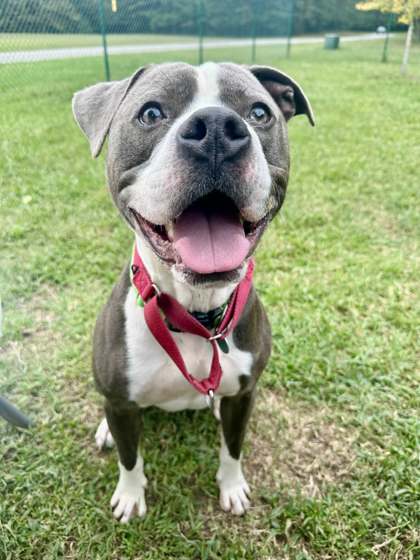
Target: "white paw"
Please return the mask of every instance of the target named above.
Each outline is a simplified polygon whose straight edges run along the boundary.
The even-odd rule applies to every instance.
[[[108,426],[105,416],[98,426],[95,436],[96,445],[100,451],[106,448],[112,448],[114,445],[114,440]]]
[[[111,507],[113,511],[113,516],[122,523],[126,523],[137,514],[140,518],[145,515],[147,511],[144,490],[147,485],[147,480],[143,473],[143,462],[140,457],[134,467],[130,472],[119,463],[120,473],[120,478],[116,489],[111,499]]]
[[[240,459],[236,459],[230,455],[230,453],[222,433],[222,443],[220,451],[220,465],[216,477],[218,483],[220,488],[220,506],[224,511],[233,513],[235,515],[243,515],[250,506],[250,490],[242,471]]]
[[[243,515],[250,506],[250,490],[248,484],[242,475],[234,480],[222,480],[218,480],[220,488],[220,507],[226,512],[230,512],[236,515]]]
[[[113,516],[122,523],[128,523],[130,519],[136,515],[136,514],[141,517],[145,515],[147,510],[144,493],[144,488],[140,486],[136,493],[130,494],[121,490],[117,487],[111,499],[111,506],[113,510]]]

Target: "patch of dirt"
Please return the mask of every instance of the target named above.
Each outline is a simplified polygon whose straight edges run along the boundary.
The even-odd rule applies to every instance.
[[[47,302],[59,299],[55,289],[48,285],[45,286],[28,301],[21,302],[16,305],[16,314],[24,314],[31,319],[31,325],[24,328],[21,332],[23,339],[18,341],[10,341],[6,344],[0,346],[0,355],[5,355],[16,358],[18,362],[22,361],[22,355],[23,350],[29,354],[35,353],[40,354],[50,349],[57,337],[57,332],[54,328],[54,324],[55,318],[53,314],[48,308]],[[3,314],[3,329],[7,324],[7,318],[14,313],[14,309],[7,309]]]
[[[382,231],[384,234],[388,234],[390,238],[394,238],[399,236],[401,232],[401,229],[398,223],[397,219],[384,209],[382,208],[377,208],[373,216],[370,216],[369,223],[373,217],[378,230]]]
[[[357,438],[357,434],[334,424],[329,418],[327,409],[313,409],[291,402],[282,395],[265,389],[259,391],[248,437],[249,449],[244,458],[245,471],[252,487],[257,488],[265,487],[278,489],[279,485],[284,487],[286,493],[298,493],[312,498],[321,496],[324,487],[331,484],[338,484],[348,476],[352,469],[355,459],[354,443]]]
[[[47,363],[56,350],[60,335],[55,325],[56,317],[51,309],[58,298],[57,291],[49,286],[44,286],[30,300],[18,301],[14,307],[7,307],[4,311],[4,328],[7,334],[8,320],[14,332],[18,331],[20,336],[6,342],[0,341],[0,360],[1,364],[0,383],[0,394],[4,394],[15,405],[32,418],[37,408],[43,409],[40,394],[47,394],[51,389],[51,384],[43,376],[41,364]],[[41,420],[38,413],[37,421]]]

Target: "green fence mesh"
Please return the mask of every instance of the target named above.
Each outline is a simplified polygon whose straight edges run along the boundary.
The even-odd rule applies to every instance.
[[[353,0],[222,0],[0,0],[0,87],[13,85],[17,74],[24,72],[30,74],[31,65],[43,61],[96,58],[98,79],[110,78],[121,62],[117,57],[137,55],[139,64],[153,53],[158,60],[182,59],[182,53],[188,53],[188,60],[196,62],[207,60],[217,48],[229,59],[233,48],[247,49],[248,62],[256,60],[258,46],[277,45],[279,56],[290,55],[290,39],[292,35],[336,29],[356,29],[373,31],[385,18],[379,14],[370,14],[355,11]]]

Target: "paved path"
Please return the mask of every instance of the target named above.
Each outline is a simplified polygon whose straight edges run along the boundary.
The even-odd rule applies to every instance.
[[[103,56],[103,51],[101,46],[96,47],[68,48],[47,49],[28,51],[17,51],[0,53],[0,64],[5,64],[67,59],[72,58],[92,57]],[[137,54],[146,53],[197,50],[197,42],[184,43],[177,43],[153,44],[142,44],[119,46],[108,46],[109,55]],[[233,48],[251,46],[251,39],[206,39],[204,42],[204,49]],[[373,33],[368,34],[363,34],[340,37],[342,42],[370,41],[384,39],[384,35]],[[292,45],[303,44],[312,44],[323,43],[325,37],[296,37],[292,39]],[[285,45],[288,39],[284,38],[262,38],[257,40],[257,46]]]

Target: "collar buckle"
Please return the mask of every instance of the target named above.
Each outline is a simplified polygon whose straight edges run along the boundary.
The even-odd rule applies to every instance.
[[[155,295],[159,297],[162,293],[158,287],[155,283],[150,283],[146,288],[141,295],[141,297],[144,303],[147,303],[151,298],[155,296]]]
[[[208,340],[210,341],[217,340],[223,337],[224,335],[224,331],[219,333],[218,333],[209,337]]]
[[[151,286],[154,290],[157,296],[160,296],[162,292],[160,290],[156,284],[155,283],[151,283]]]
[[[223,353],[228,354],[229,352],[229,346],[227,340],[226,341],[227,328],[226,328],[221,332],[216,334],[208,338],[209,342],[215,340],[217,343],[220,349]]]

